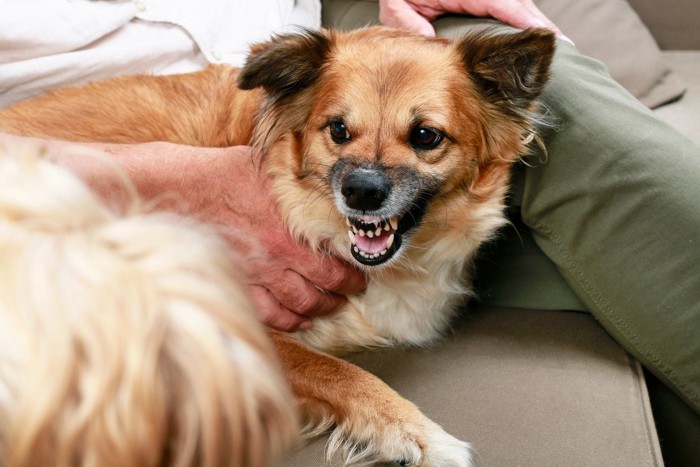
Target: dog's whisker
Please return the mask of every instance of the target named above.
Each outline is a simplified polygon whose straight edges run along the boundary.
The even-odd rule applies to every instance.
[[[322,189],[318,189],[313,191],[309,193],[309,197],[310,196],[315,193],[315,197],[312,199],[307,198],[304,204],[305,212],[307,207],[310,209],[313,208],[323,201],[332,201],[332,193],[326,191]],[[330,208],[325,211],[332,212]]]

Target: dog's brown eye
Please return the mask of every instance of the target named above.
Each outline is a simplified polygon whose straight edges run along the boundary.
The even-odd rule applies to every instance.
[[[431,150],[438,146],[444,137],[444,135],[439,131],[433,128],[425,127],[416,127],[410,132],[409,141],[412,147],[419,150]]]
[[[334,121],[329,124],[330,133],[331,137],[335,143],[340,144],[344,143],[350,140],[351,136],[345,125],[342,121]]]

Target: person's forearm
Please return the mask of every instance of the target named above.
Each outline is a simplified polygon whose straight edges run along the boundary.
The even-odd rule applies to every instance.
[[[23,137],[0,133],[0,144],[17,146],[28,145],[39,145],[48,159],[66,168],[78,176],[95,192],[115,208],[124,209],[133,203],[137,194],[142,200],[155,200],[160,208],[187,210],[184,203],[177,196],[185,175],[189,178],[197,177],[196,168],[203,159],[221,156],[222,149],[198,148],[162,142],[129,144],[79,143]]]

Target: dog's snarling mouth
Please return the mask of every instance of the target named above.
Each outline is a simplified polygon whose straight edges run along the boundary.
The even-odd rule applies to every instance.
[[[351,243],[351,255],[360,263],[367,266],[376,266],[384,263],[392,258],[401,248],[403,236],[411,231],[417,226],[424,214],[425,203],[421,203],[402,215],[389,218],[381,218],[376,216],[364,215],[357,217],[347,217],[348,233]]]
[[[382,263],[391,258],[401,245],[401,237],[398,231],[398,218],[384,219],[372,216],[362,216],[359,218],[346,218],[349,228],[348,233],[351,243],[351,251],[354,258],[359,262],[366,265],[377,265]]]
[[[345,217],[348,229],[351,256],[360,264],[366,266],[379,266],[396,257],[399,252],[407,246],[410,237],[422,221],[430,201],[437,193],[438,182],[427,176],[422,176],[413,168],[405,166],[386,167],[377,163],[359,162],[350,156],[340,159],[333,164],[329,175],[337,210]]]

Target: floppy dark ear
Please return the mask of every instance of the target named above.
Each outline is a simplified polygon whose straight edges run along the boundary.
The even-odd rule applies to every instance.
[[[331,49],[331,39],[327,31],[313,31],[309,30],[299,34],[291,34],[278,36],[268,42],[254,45],[238,78],[238,86],[242,89],[250,89],[261,87],[272,97],[280,98],[299,91],[311,85],[317,77],[323,63],[326,59]]]
[[[541,92],[548,80],[550,66],[555,48],[555,35],[547,29],[529,29],[521,32],[510,34],[496,34],[491,30],[481,31],[465,37],[458,44],[466,69],[484,97],[493,102],[506,104],[521,109],[526,109]]]

